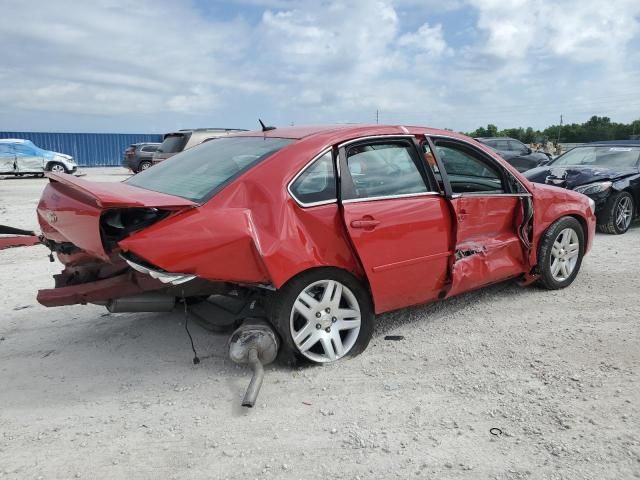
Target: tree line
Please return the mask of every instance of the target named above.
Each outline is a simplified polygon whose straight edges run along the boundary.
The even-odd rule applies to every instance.
[[[466,133],[470,137],[508,137],[515,138],[525,143],[557,142],[564,143],[578,143],[595,141],[610,140],[640,139],[640,118],[628,124],[614,122],[608,117],[593,116],[586,122],[581,124],[575,123],[563,125],[552,125],[542,130],[535,130],[531,127],[506,128],[500,131],[495,124],[490,124],[486,127],[480,127],[474,131]]]

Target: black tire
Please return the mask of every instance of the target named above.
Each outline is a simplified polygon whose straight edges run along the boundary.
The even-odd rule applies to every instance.
[[[344,295],[352,294],[360,311],[360,328],[352,346],[341,356],[331,361],[336,361],[343,358],[356,356],[366,349],[372,336],[374,327],[374,314],[370,294],[360,281],[346,271],[328,267],[306,271],[293,278],[274,294],[271,302],[270,313],[270,320],[281,338],[281,345],[280,360],[286,363],[293,364],[298,360],[313,363],[328,363],[327,359],[323,361],[311,357],[327,355],[320,341],[305,353],[300,351],[294,340],[291,325],[301,320],[306,323],[306,319],[296,313],[292,313],[294,304],[302,292],[317,282],[330,281],[338,282],[348,289],[343,291]],[[330,314],[324,314],[317,322],[330,322]],[[328,324],[326,332],[331,334],[331,324]],[[343,337],[344,331],[340,331],[340,336],[344,338],[348,335],[356,335],[348,333]],[[314,349],[324,353],[312,353]],[[325,335],[317,331],[316,335]],[[348,341],[353,341],[353,337],[349,337]],[[335,335],[336,330],[330,335]]]
[[[57,170],[61,168],[65,172],[63,173],[68,173],[67,169],[66,168],[62,163],[56,162],[52,162],[47,165],[46,170],[51,172],[52,171]],[[63,172],[58,172],[61,173]]]
[[[135,173],[137,173],[145,170],[151,167],[152,165],[153,164],[149,161],[142,161],[138,166],[138,168]]]
[[[575,217],[562,217],[551,225],[542,236],[538,252],[538,269],[540,274],[539,283],[542,287],[551,290],[561,289],[570,285],[574,280],[580,269],[584,254],[585,248],[585,241],[584,232],[581,224]],[[572,229],[576,234],[579,241],[577,260],[569,276],[563,279],[555,278],[552,272],[552,267],[554,260],[558,260],[552,254],[554,244],[567,229]]]
[[[630,227],[635,213],[635,206],[633,198],[631,194],[625,191],[612,194],[608,199],[598,216],[597,223],[597,227],[600,232],[617,235],[626,233]],[[618,215],[619,211],[622,207],[622,202],[624,202],[631,207],[631,218],[628,222],[620,225],[618,221]]]

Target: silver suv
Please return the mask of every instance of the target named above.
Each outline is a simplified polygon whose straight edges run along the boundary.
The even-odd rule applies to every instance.
[[[181,130],[164,135],[162,144],[158,148],[153,156],[153,164],[156,164],[182,151],[202,143],[207,140],[247,130],[239,129],[209,128],[200,128],[198,129],[189,129]]]
[[[66,154],[45,150],[37,146],[29,140],[21,139],[0,139],[0,174],[8,175],[12,174],[16,176],[38,174],[43,176],[45,171],[50,171],[58,173],[74,173],[77,169],[77,165],[72,156]]]

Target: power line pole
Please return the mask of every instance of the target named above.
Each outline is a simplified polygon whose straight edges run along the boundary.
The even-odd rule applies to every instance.
[[[563,116],[561,113],[560,118],[560,123],[558,133],[558,135],[557,142],[555,143],[559,144],[561,131],[563,123]]]
[[[376,113],[376,124],[379,124],[379,111],[377,108]]]

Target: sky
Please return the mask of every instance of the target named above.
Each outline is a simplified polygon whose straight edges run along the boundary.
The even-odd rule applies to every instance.
[[[166,0],[0,0],[2,19],[0,23],[0,131],[159,133],[182,128],[203,127],[256,128],[260,117],[269,125],[348,123],[374,123],[420,125],[467,131],[492,122],[502,128],[519,126],[541,128],[558,123],[561,113],[565,123],[582,123],[592,115],[604,115],[623,123],[640,117],[640,0],[240,0],[234,1]]]

